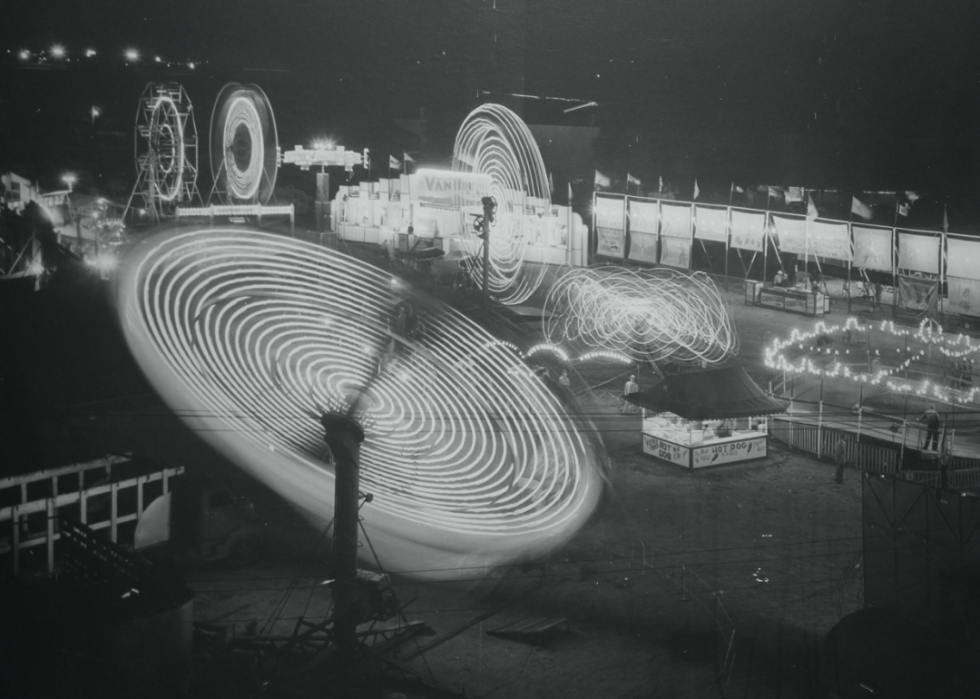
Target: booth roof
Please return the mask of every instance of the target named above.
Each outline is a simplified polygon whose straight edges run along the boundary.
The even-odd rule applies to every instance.
[[[668,376],[649,389],[626,396],[627,400],[640,407],[656,412],[670,412],[689,420],[719,419],[761,415],[784,412],[784,406],[766,395],[745,371],[743,367],[730,367],[720,369],[701,371]]]

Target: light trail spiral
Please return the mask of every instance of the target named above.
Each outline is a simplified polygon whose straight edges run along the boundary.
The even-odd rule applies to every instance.
[[[222,191],[228,203],[266,204],[273,193],[277,171],[278,147],[276,128],[271,105],[264,92],[256,85],[242,85],[231,83],[223,88],[216,101],[211,124],[211,167],[217,188]]]
[[[635,271],[611,266],[607,267],[569,270],[561,276],[551,290],[544,306],[545,335],[552,343],[581,342],[588,346],[624,353],[637,359],[693,361],[702,361],[709,364],[722,362],[737,351],[737,334],[716,286],[708,276],[699,272],[692,274],[666,268]]]
[[[550,208],[550,191],[548,178],[540,151],[528,127],[514,112],[500,105],[485,104],[471,112],[464,121],[457,135],[454,148],[453,171],[484,174],[491,177],[490,193],[497,201],[496,221],[491,230],[489,250],[489,285],[491,294],[504,304],[515,305],[526,301],[542,284],[546,267],[541,264],[530,265],[526,260],[527,244],[525,237],[525,207],[533,207],[535,211]],[[463,218],[464,244],[477,263],[470,268],[474,280],[481,284],[483,259],[480,253],[482,242],[473,231],[469,214],[482,211],[478,203],[459,200],[457,204]]]
[[[345,255],[283,236],[231,229],[160,233],[138,244],[126,258],[120,279],[119,308],[129,347],[159,393],[192,429],[242,468],[292,502],[312,523],[323,528],[333,516],[333,467],[324,462],[325,447],[319,417],[328,410],[353,411],[367,433],[360,455],[361,490],[375,496],[361,511],[365,528],[386,570],[431,579],[480,577],[496,566],[545,554],[565,543],[593,511],[601,491],[600,454],[546,383],[533,374],[516,352],[455,311],[432,301],[404,295],[405,287],[380,270]]]

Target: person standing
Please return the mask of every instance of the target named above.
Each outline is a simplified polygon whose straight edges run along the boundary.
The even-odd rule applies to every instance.
[[[624,396],[628,396],[639,392],[639,387],[635,375],[631,375],[624,388]],[[636,410],[635,406],[624,398],[622,409],[622,413],[632,413]]]
[[[841,435],[836,443],[834,455],[834,460],[836,464],[835,481],[836,483],[841,484],[844,482],[843,478],[846,459],[847,444],[843,435]]]
[[[567,369],[563,369],[560,376],[558,381],[559,385],[562,389],[568,390],[570,387],[570,380]]]
[[[924,450],[929,450],[931,442],[933,450],[938,450],[939,436],[939,432],[941,425],[941,419],[935,408],[931,403],[923,414],[917,421],[925,423],[927,431],[925,443],[923,447]]]

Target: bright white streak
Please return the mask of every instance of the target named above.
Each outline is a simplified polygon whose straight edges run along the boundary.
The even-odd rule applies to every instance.
[[[691,274],[665,268],[636,271],[611,266],[602,268],[572,269],[563,274],[552,288],[545,303],[545,336],[553,343],[582,341],[585,345],[624,353],[638,359],[662,360],[669,357],[682,361],[722,362],[737,351],[737,336],[719,292],[710,277],[700,272]]]
[[[376,497],[361,510],[367,532],[386,570],[431,579],[482,577],[492,567],[546,554],[565,543],[593,511],[601,491],[600,457],[551,390],[528,370],[518,355],[461,315],[432,301],[411,300],[426,330],[416,340],[394,335],[389,328],[401,298],[393,295],[389,274],[339,253],[281,236],[227,229],[155,234],[128,256],[120,280],[120,311],[129,346],[157,390],[190,427],[239,466],[295,504],[318,527],[326,526],[333,512],[333,471],[322,459],[325,450],[319,416],[327,410],[347,410],[353,400],[367,435],[361,451],[361,490]],[[378,356],[385,356],[384,368],[378,372]]]

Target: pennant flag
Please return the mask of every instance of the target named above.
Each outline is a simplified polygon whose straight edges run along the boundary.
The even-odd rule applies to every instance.
[[[943,225],[942,229],[944,233],[948,233],[948,218],[946,205],[944,203]]]
[[[597,170],[595,172],[595,179],[594,183],[596,190],[600,187],[604,187],[608,188],[611,184],[610,178],[604,175]]]
[[[909,210],[908,206],[904,204],[899,202],[897,205],[897,210],[899,215],[906,217],[909,215]]]
[[[696,200],[699,196],[700,192],[697,181],[695,178],[693,193],[693,200]]]
[[[768,197],[781,198],[783,195],[783,191],[781,187],[768,186]]]
[[[808,203],[807,218],[812,220],[818,218],[819,214],[814,202],[811,194],[808,193]]]
[[[786,203],[799,202],[803,201],[803,187],[788,187],[785,192],[785,199]]]
[[[403,152],[403,159],[405,163],[414,163],[416,162],[407,152]]]
[[[549,173],[549,190],[550,194],[554,195],[554,184],[553,173]]]
[[[919,194],[913,191],[905,191],[905,196],[910,205],[917,201],[920,196]]]
[[[389,155],[389,169],[401,169],[402,163],[397,159],[393,156]]]
[[[659,182],[658,193],[662,193],[663,191],[663,179],[661,175],[659,178]]]
[[[865,204],[855,197],[852,197],[851,213],[852,213],[866,220],[871,220],[873,217],[873,213],[870,207]]]
[[[637,178],[628,173],[627,174],[627,181],[628,185],[636,185],[638,188],[642,182]]]
[[[736,185],[732,181],[731,187],[731,191],[734,192],[741,194],[744,193],[744,189],[741,187]]]
[[[569,207],[571,207],[573,202],[573,195],[572,186],[570,182],[568,184],[568,203]]]

